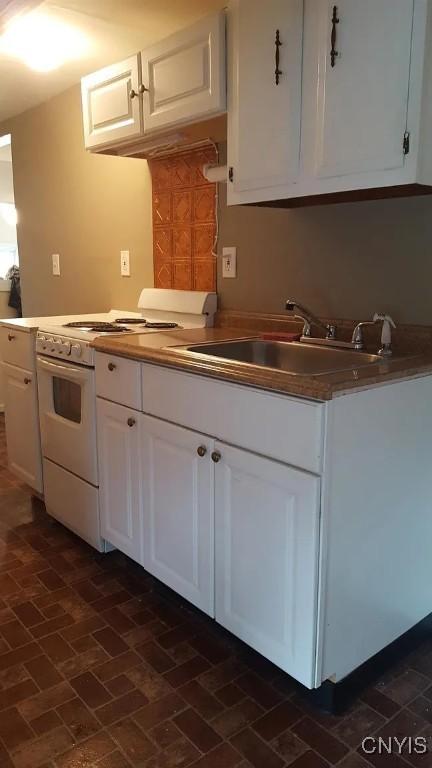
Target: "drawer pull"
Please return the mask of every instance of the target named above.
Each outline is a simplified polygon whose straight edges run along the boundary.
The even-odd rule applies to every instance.
[[[24,384],[26,385],[30,384],[32,380],[31,379],[26,377],[25,379],[24,377]]]
[[[108,370],[112,372],[113,371],[116,369],[116,365],[114,363],[110,362],[109,364],[108,362]]]
[[[207,448],[204,446],[200,446],[197,448],[197,452],[198,456],[202,458],[203,457],[207,454]]]
[[[8,335],[8,341],[10,342],[16,339],[15,335],[9,334]]]
[[[135,426],[136,422],[136,420],[135,419],[130,417],[129,419],[128,417],[127,424],[130,428],[131,427]]]
[[[222,457],[220,452],[218,451],[214,451],[211,455],[212,460],[214,463],[218,463],[221,459]]]

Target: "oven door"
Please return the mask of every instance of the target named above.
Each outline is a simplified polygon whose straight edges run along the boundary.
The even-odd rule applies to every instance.
[[[98,486],[96,439],[96,405],[94,369],[61,363],[38,355],[37,360],[41,436],[43,456],[86,481]]]

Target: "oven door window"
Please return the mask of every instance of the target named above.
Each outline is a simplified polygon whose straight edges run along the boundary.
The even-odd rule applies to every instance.
[[[69,421],[80,424],[82,416],[82,389],[80,384],[68,380],[57,376],[52,377],[54,411],[56,414]]]

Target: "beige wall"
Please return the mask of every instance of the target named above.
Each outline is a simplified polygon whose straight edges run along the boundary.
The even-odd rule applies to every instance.
[[[102,311],[114,306],[131,310],[135,308],[140,288],[153,285],[151,214],[151,190],[147,164],[137,160],[90,155],[84,151],[81,121],[80,89],[76,86],[50,101],[23,114],[0,127],[0,135],[11,130],[15,195],[19,218],[18,235],[22,280],[24,314],[33,315]],[[120,249],[130,249],[132,274],[131,278],[120,278]],[[52,277],[51,254],[59,252],[61,257],[61,277]]]
[[[282,210],[247,207],[225,208],[225,191],[221,193],[220,246],[236,245],[238,249],[238,278],[234,280],[221,280],[219,264],[218,287],[222,308],[281,313],[288,297],[301,300],[322,316],[367,320],[376,311],[388,311],[399,322],[432,325],[432,196],[406,199],[363,202],[289,210]]]
[[[19,238],[25,313],[29,315],[105,310],[111,306],[134,310],[139,289],[153,284],[150,181],[146,162],[90,155],[83,150],[79,87],[75,87],[55,99],[20,116],[0,127],[0,134],[12,131],[16,204],[20,215]],[[222,307],[254,311],[281,312],[288,295],[303,301],[324,317],[367,318],[376,310],[387,310],[400,322],[432,324],[432,197],[345,204],[287,211],[249,207],[225,208],[225,189],[221,186],[220,245],[238,245],[238,279],[218,281]],[[120,278],[119,250],[131,250],[132,278]],[[50,256],[54,251],[61,254],[62,277],[52,277]]]

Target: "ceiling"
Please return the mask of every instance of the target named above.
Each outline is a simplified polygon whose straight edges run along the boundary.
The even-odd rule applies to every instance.
[[[34,72],[23,63],[0,52],[0,122],[45,101],[78,82],[83,75],[114,62],[150,45],[191,23],[205,14],[224,6],[223,0],[46,0],[39,5],[42,10],[57,20],[71,25],[85,36],[89,43],[85,58],[65,64],[56,71],[45,73]]]

